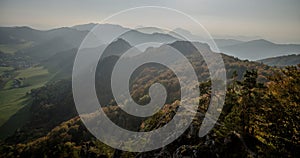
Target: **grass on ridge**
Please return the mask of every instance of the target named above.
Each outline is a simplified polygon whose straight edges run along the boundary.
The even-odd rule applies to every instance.
[[[25,43],[17,44],[0,44],[0,51],[4,52],[2,53],[12,54],[16,53],[18,51],[23,49],[30,48],[33,44],[33,42],[23,42]]]

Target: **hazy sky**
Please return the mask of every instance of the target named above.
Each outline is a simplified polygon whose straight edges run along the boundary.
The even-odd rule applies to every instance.
[[[300,43],[300,0],[48,0],[0,0],[0,24],[3,26],[25,25],[40,29],[46,29],[63,26],[70,26],[83,23],[98,22],[110,15],[116,12],[133,7],[149,5],[156,6],[164,6],[180,10],[192,16],[202,23],[210,33],[216,36],[242,36],[259,37],[282,43]]]

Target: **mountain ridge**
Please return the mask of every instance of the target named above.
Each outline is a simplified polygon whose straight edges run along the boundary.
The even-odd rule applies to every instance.
[[[226,46],[220,48],[220,51],[231,55],[236,56],[242,59],[255,60],[276,56],[300,53],[300,44],[277,44],[263,39],[259,39],[257,40],[249,41],[238,44]]]
[[[272,66],[284,67],[287,66],[295,66],[299,64],[300,64],[300,54],[294,54],[290,55],[287,55],[274,57],[258,60],[258,62],[261,62],[267,65]]]

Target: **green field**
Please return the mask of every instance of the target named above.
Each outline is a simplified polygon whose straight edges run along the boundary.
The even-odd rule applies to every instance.
[[[0,75],[2,75],[5,71],[9,71],[14,69],[11,67],[0,67]]]
[[[42,86],[44,81],[48,81],[49,75],[49,74],[48,70],[43,68],[44,67],[33,67],[23,70],[19,70],[15,72],[17,74],[15,78],[14,76],[14,79],[18,79],[22,78],[22,85],[26,87],[30,86],[28,87],[39,85],[42,83]],[[13,80],[11,80],[7,82],[3,89],[6,90],[14,88],[13,85]]]
[[[25,43],[17,44],[0,44],[0,51],[2,51],[4,53],[13,54],[20,50],[24,49],[29,48],[33,45],[33,42],[23,42]]]
[[[26,93],[33,89],[40,87],[44,85],[51,79],[51,75],[47,70],[42,67],[33,67],[23,70],[19,70],[14,73],[18,73],[14,79],[23,78],[22,85],[24,85],[19,88],[16,88],[12,87],[13,79],[6,83],[5,87],[1,90],[0,91],[0,126],[4,124],[9,118],[26,105],[27,98],[26,97]]]

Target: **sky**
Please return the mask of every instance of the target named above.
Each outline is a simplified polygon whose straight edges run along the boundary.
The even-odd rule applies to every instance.
[[[49,29],[64,26],[70,26],[93,22],[99,22],[111,15],[122,10],[142,6],[160,6],[177,9],[190,15],[202,24],[213,36],[223,38],[235,37],[236,38],[262,38],[279,43],[300,43],[300,0],[125,0],[52,0],[48,1],[44,0],[0,0],[0,26],[30,26],[37,29]],[[196,28],[189,28],[190,31],[196,34]]]

